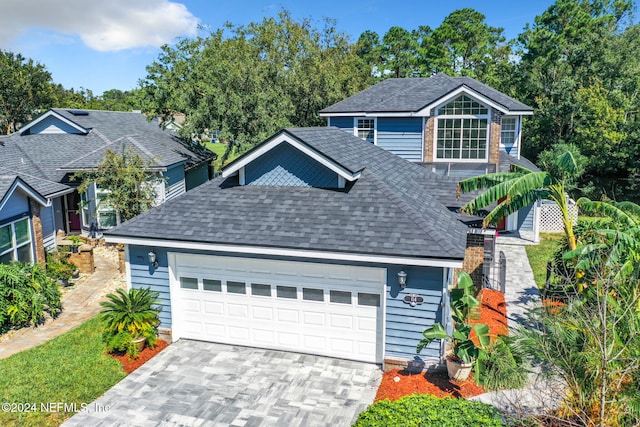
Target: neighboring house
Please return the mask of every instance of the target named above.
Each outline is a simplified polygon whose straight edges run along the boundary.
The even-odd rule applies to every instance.
[[[104,233],[107,242],[125,244],[128,286],[138,288],[148,287],[161,293],[161,328],[171,332],[173,340],[184,338],[307,353],[393,365],[413,360],[422,331],[433,323],[450,321],[448,292],[455,270],[464,264],[468,226],[440,202],[434,188],[450,199],[456,183],[336,128],[299,128],[283,130],[228,165],[220,177]],[[440,362],[444,349],[436,341],[419,355],[429,365]],[[400,286],[400,277],[406,272],[406,287]]]
[[[428,169],[436,174],[460,179],[500,171],[506,171],[514,163],[538,171],[534,164],[521,156],[521,134],[523,117],[534,113],[532,108],[500,92],[469,77],[451,77],[441,73],[429,78],[411,78],[387,79],[353,96],[321,110],[320,115],[327,118],[329,126],[335,126]],[[498,230],[537,232],[538,204],[515,213],[498,225]]]
[[[57,231],[88,234],[92,229],[100,231],[117,225],[118,220],[112,207],[100,202],[101,195],[108,190],[92,186],[84,195],[75,191],[80,182],[70,180],[76,171],[94,168],[99,165],[108,149],[118,152],[131,148],[146,160],[152,159],[154,165],[149,172],[162,177],[163,183],[157,186],[158,204],[171,199],[209,180],[209,164],[215,154],[194,145],[186,144],[171,134],[160,129],[139,113],[81,110],[51,109],[9,136],[0,137],[0,183],[0,260],[7,261],[11,252],[11,259],[43,261],[44,251],[55,248]],[[21,218],[28,218],[30,235],[31,256],[22,255],[14,247],[18,240],[23,241],[16,229],[16,223],[21,231],[24,223]],[[12,235],[10,248],[6,235],[9,229]]]

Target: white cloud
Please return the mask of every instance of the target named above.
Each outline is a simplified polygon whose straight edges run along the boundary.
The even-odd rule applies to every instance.
[[[176,36],[195,35],[199,21],[183,4],[164,0],[3,0],[2,11],[0,15],[0,48],[6,48],[12,40],[32,29],[43,29],[71,35],[78,35],[87,46],[98,51],[113,51],[141,47],[155,47],[171,42]]]

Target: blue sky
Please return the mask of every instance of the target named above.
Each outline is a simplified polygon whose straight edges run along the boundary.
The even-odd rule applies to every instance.
[[[361,1],[342,0],[269,2],[253,0],[217,1],[195,0],[3,0],[3,12],[0,16],[0,49],[16,52],[44,64],[52,74],[55,82],[60,83],[66,88],[87,88],[98,94],[109,89],[129,90],[137,86],[138,79],[145,77],[145,67],[158,57],[160,44],[174,42],[177,38],[196,34],[198,24],[218,28],[227,21],[237,25],[261,20],[265,16],[272,16],[285,7],[296,18],[310,18],[320,24],[322,17],[337,19],[337,29],[348,34],[355,40],[366,29],[374,30],[382,36],[391,26],[398,25],[410,30],[422,25],[437,27],[448,14],[458,9],[472,7],[484,14],[488,24],[504,28],[507,39],[516,37],[523,28],[552,4],[552,0],[511,1],[505,0],[465,1],[459,0],[439,1],[427,0],[381,1],[377,0]]]

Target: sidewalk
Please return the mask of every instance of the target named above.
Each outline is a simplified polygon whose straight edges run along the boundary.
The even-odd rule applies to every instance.
[[[497,237],[496,246],[496,253],[503,251],[506,257],[507,263],[505,294],[505,299],[507,306],[508,325],[510,330],[515,329],[518,325],[525,326],[527,325],[526,313],[532,308],[537,306],[541,300],[540,292],[535,282],[533,274],[526,252],[525,247],[534,243],[529,239],[525,237],[520,239],[516,236],[501,236]]]
[[[10,332],[0,337],[0,359],[4,359],[16,353],[42,344],[80,325],[96,315],[101,309],[99,303],[107,293],[113,292],[118,288],[123,286],[122,278],[118,271],[117,262],[105,248],[96,248],[94,255],[96,269],[94,273],[81,278],[71,289],[63,290],[62,304],[63,310],[56,319],[49,319],[43,324],[35,328],[25,328]]]

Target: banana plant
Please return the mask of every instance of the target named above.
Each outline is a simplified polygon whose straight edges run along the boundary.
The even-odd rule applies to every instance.
[[[573,228],[573,216],[568,203],[567,192],[569,185],[577,174],[578,166],[574,157],[570,151],[566,151],[557,158],[553,167],[555,174],[545,171],[535,171],[513,164],[510,171],[487,174],[462,180],[458,184],[458,194],[486,190],[463,206],[462,211],[469,214],[474,214],[493,203],[497,203],[496,207],[484,218],[483,227],[496,223],[503,218],[542,199],[549,199],[554,201],[558,206],[562,215],[564,230],[571,250],[577,249],[576,240]]]
[[[453,356],[459,361],[466,364],[472,363],[484,354],[484,350],[490,345],[489,326],[480,323],[473,325],[469,322],[472,309],[480,305],[479,301],[473,296],[474,284],[468,273],[461,271],[458,275],[457,288],[450,292],[451,307],[454,324],[453,332],[450,336],[443,325],[439,323],[435,324],[423,331],[424,338],[420,341],[417,347],[417,353],[419,353],[434,340],[445,339],[451,342],[453,350]],[[471,339],[471,332],[475,332],[479,346]]]

